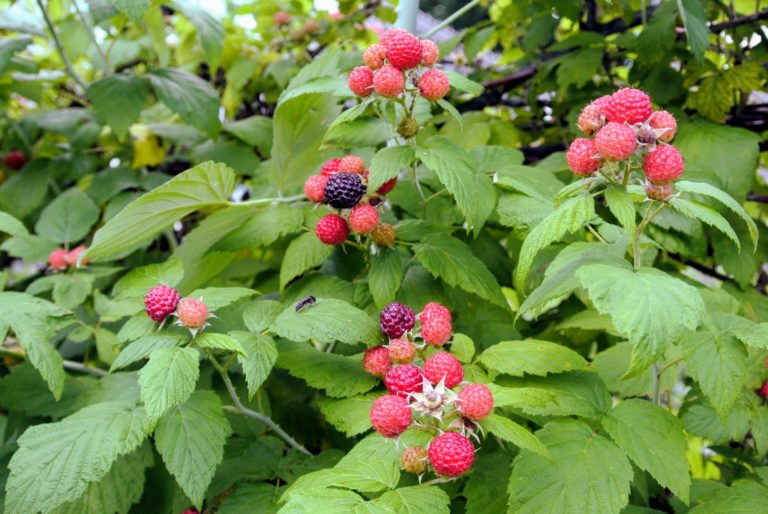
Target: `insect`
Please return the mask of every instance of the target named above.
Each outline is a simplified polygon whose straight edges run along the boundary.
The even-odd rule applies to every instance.
[[[310,306],[315,304],[317,300],[315,296],[310,295],[300,301],[295,305],[295,309],[297,312]]]

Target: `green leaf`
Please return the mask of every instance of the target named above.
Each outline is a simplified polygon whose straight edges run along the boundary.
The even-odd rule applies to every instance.
[[[394,300],[400,287],[402,280],[402,263],[400,255],[396,249],[382,248],[379,252],[371,257],[370,269],[368,277],[369,289],[378,307],[382,308]]]
[[[602,421],[602,425],[610,436],[627,454],[636,465],[649,473],[663,486],[667,487],[684,502],[688,503],[691,483],[686,456],[688,445],[683,426],[679,419],[662,408],[648,401],[635,399],[621,401]]]
[[[524,449],[514,461],[512,475],[509,483],[510,511],[520,514],[550,512],[561,514],[582,514],[587,513],[618,514],[628,503],[633,470],[623,451],[606,438],[596,433],[584,423],[574,420],[552,421],[535,433],[548,449],[552,457],[548,459]]]
[[[458,287],[502,307],[507,307],[506,300],[501,292],[499,284],[483,262],[475,256],[467,245],[458,239],[447,234],[434,233],[426,236],[414,248],[415,257],[436,277],[441,279],[451,286]]]
[[[183,338],[179,335],[165,334],[155,334],[141,337],[140,337],[121,350],[117,357],[112,364],[110,370],[111,373],[141,360],[148,358],[154,350],[161,348],[171,348],[177,346],[182,342]]]
[[[34,514],[41,511],[48,512],[65,503],[78,499],[87,489],[90,483],[104,479],[118,456],[128,454],[137,448],[145,438],[149,428],[143,408],[136,409],[117,402],[107,402],[89,406],[59,422],[42,424],[28,428],[17,441],[19,447],[8,465],[10,472],[6,486],[5,511],[20,514]]]
[[[594,198],[590,195],[581,195],[565,201],[530,232],[523,243],[514,277],[515,288],[522,293],[525,289],[525,282],[535,257],[539,251],[562,238],[565,234],[580,230],[594,215]]]
[[[502,188],[514,190],[546,203],[552,211],[552,201],[564,185],[553,172],[547,170],[515,163],[517,155],[502,154],[509,162],[498,162],[491,168],[485,169],[486,172],[495,172],[494,183]],[[481,167],[484,162],[481,160]]]
[[[186,401],[194,390],[199,374],[198,350],[188,347],[157,348],[150,356],[149,362],[139,371],[139,383],[141,390],[141,399],[146,407],[149,420],[153,423],[172,407]]]
[[[219,127],[218,113],[219,105],[219,96],[215,89],[207,82],[197,76],[180,69],[161,68],[150,71],[146,76],[149,80],[158,99],[175,112],[188,124],[202,131],[211,137],[215,137]]]
[[[228,335],[210,332],[205,332],[198,335],[194,338],[194,343],[203,348],[223,350],[230,352],[234,352],[242,356],[246,354],[245,350],[238,340]]]
[[[22,222],[17,219],[6,212],[0,211],[0,232],[4,232],[12,236],[26,236],[30,234]]]
[[[223,52],[225,33],[223,25],[215,18],[205,10],[186,1],[182,2],[177,1],[176,3],[190,20],[195,27],[199,39],[212,75],[215,73],[219,66]]]
[[[225,441],[231,432],[229,423],[224,415],[220,399],[214,392],[200,390],[191,395],[187,401],[174,407],[162,416],[157,425],[155,433],[156,446],[167,468],[185,493],[200,510],[206,490],[214,475],[216,468],[223,458]]]
[[[559,65],[556,73],[558,86],[564,89],[568,86],[573,85],[579,88],[583,87],[592,80],[595,74],[599,73],[602,67],[604,52],[604,48],[592,47],[582,47],[559,58]]]
[[[729,488],[718,488],[715,493],[700,499],[695,507],[688,511],[689,514],[753,514],[768,508],[768,487],[751,480],[737,480]]]
[[[338,400],[326,397],[318,400],[317,403],[324,418],[340,431],[351,437],[358,435],[367,431],[371,428],[370,413],[371,408],[375,400],[380,395],[374,394],[359,396]]]
[[[67,243],[79,241],[84,237],[98,220],[100,214],[100,210],[87,194],[76,188],[72,188],[58,196],[43,210],[37,223],[35,229],[38,234],[52,241],[60,243]]]
[[[356,119],[347,123],[336,125],[328,130],[323,141],[324,146],[354,147],[371,146],[376,146],[387,141],[393,137],[392,128],[383,120],[376,118],[370,118],[366,117]]]
[[[202,208],[218,206],[227,204],[229,196],[235,188],[236,175],[231,169],[223,165],[207,162],[196,166],[176,176],[164,184],[127,205],[122,211],[112,218],[95,234],[93,243],[86,254],[92,262],[113,258],[135,248],[188,214]]]
[[[283,309],[283,305],[279,302],[274,300],[266,300],[260,299],[260,300],[252,302],[244,309],[243,316],[245,324],[249,331],[256,333],[260,333],[266,331]]]
[[[278,353],[274,341],[270,336],[259,334],[253,334],[242,331],[236,331],[229,334],[240,342],[245,351],[244,355],[238,355],[237,359],[241,366],[245,375],[249,395],[249,399],[253,397],[264,382],[268,377],[278,357]]]
[[[310,269],[320,266],[324,262],[330,257],[333,252],[334,247],[321,242],[313,232],[307,232],[293,240],[289,246],[283,259],[280,271],[280,285],[281,291],[292,280]]]
[[[704,9],[699,0],[682,0],[677,2],[680,16],[684,26],[687,38],[694,56],[700,61],[703,59],[705,53],[709,46],[709,36],[710,32],[707,19],[707,14]]]
[[[301,342],[316,341],[328,343],[336,341],[348,344],[362,343],[369,346],[377,344],[380,339],[379,328],[376,322],[365,312],[341,300],[330,298],[318,298],[316,302],[298,311],[291,305],[284,309],[272,325],[271,329],[275,334],[292,341]]]
[[[461,362],[466,363],[470,363],[474,357],[475,351],[475,345],[473,340],[465,334],[458,333],[454,333],[451,342],[450,352]]]
[[[221,238],[221,240],[212,247],[216,250],[231,251],[239,251],[243,249],[254,249],[271,244],[283,236],[301,231],[304,218],[302,209],[282,204],[276,204],[251,214],[249,219],[238,228]]]
[[[276,508],[275,504],[277,500],[276,495],[276,488],[273,484],[262,482],[256,483],[241,481],[237,485],[233,493],[223,500],[218,510],[218,514],[250,514],[256,512],[273,513]]]
[[[111,0],[111,2],[119,11],[127,16],[135,24],[140,26],[145,12],[150,9],[150,0]]]
[[[170,257],[165,262],[143,266],[132,270],[118,280],[113,287],[112,294],[115,299],[122,299],[134,297],[143,297],[153,288],[158,285],[165,285],[171,287],[177,286],[181,281],[184,275],[184,270],[180,261],[174,257]]]
[[[556,343],[539,340],[522,340],[501,342],[492,346],[483,352],[479,359],[486,367],[494,371],[514,376],[521,376],[525,374],[539,375],[544,376],[550,373],[557,373],[565,371],[583,370],[587,369],[587,363],[581,355],[566,347]]]
[[[99,120],[113,127],[118,136],[123,137],[127,132],[129,128],[138,118],[148,98],[148,83],[143,79],[129,74],[112,74],[92,83],[88,86],[87,95],[92,104],[94,112]]]
[[[312,387],[325,390],[329,396],[339,398],[349,397],[367,392],[379,384],[379,380],[365,372],[362,367],[361,356],[344,356],[336,354],[321,352],[304,344],[282,342],[279,348],[280,352],[276,366],[285,369],[293,376],[303,379]]]
[[[741,247],[739,239],[737,235],[726,219],[714,209],[704,204],[695,201],[678,198],[671,198],[670,204],[675,210],[686,216],[697,219],[708,225],[715,227],[732,240],[740,252]]]
[[[250,288],[238,287],[210,287],[202,289],[198,289],[186,296],[190,297],[199,298],[205,301],[208,308],[211,312],[224,308],[234,303],[258,294],[258,292]]]
[[[251,146],[257,147],[262,153],[267,155],[270,153],[273,136],[273,123],[271,118],[264,116],[255,115],[247,118],[226,123],[223,127],[223,129],[242,141]]]
[[[549,452],[539,439],[526,428],[505,417],[493,414],[481,421],[482,428],[506,441],[514,444],[520,448],[525,449],[545,457],[550,458]]]
[[[0,42],[0,73],[3,73],[7,68],[10,63],[13,56],[15,54],[26,48],[32,42],[32,38],[27,36],[15,38],[4,38],[4,40]]]
[[[605,191],[605,200],[611,212],[625,229],[633,236],[635,232],[636,212],[632,194],[622,187],[610,186]]]
[[[372,514],[387,514],[392,511],[382,510],[375,510],[360,496],[352,491],[333,488],[312,488],[297,491],[289,495],[287,501],[280,509],[280,514],[304,514],[308,512],[332,512],[338,514],[355,514],[359,513]]]
[[[388,491],[372,502],[377,505],[387,506],[391,508],[393,512],[405,514],[449,514],[450,497],[440,488],[435,486],[421,485],[415,486],[398,488],[392,491]]]
[[[467,93],[472,97],[478,96],[483,93],[484,87],[480,84],[467,78],[465,75],[452,71],[446,71],[445,73],[448,77],[452,87],[460,91]]]
[[[615,328],[635,346],[630,374],[642,371],[662,356],[668,346],[679,340],[686,332],[696,329],[705,311],[705,306],[698,291],[693,287],[658,270],[651,268],[642,268],[636,271],[602,264],[593,264],[582,267],[575,273],[599,312],[610,315]]]
[[[368,187],[370,191],[376,191],[386,182],[398,176],[400,172],[410,167],[415,158],[415,153],[412,147],[407,145],[386,147],[378,151],[373,157],[370,164],[370,173],[368,181]]]
[[[117,335],[117,339],[118,343],[123,343],[135,340],[143,336],[148,336],[153,334],[157,328],[157,323],[153,320],[142,310],[130,318],[120,329]]]

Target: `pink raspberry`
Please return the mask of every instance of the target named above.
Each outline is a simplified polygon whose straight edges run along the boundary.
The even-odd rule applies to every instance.
[[[392,40],[396,36],[403,34],[409,34],[405,29],[397,28],[392,28],[394,29],[389,29],[383,32],[380,36],[380,44],[386,49],[388,49],[389,45]]]
[[[380,328],[389,338],[399,338],[405,333],[413,328],[415,324],[415,315],[412,309],[398,302],[392,302],[381,311],[380,318]]]
[[[59,248],[54,250],[50,253],[48,261],[51,269],[59,271],[64,270],[68,267],[67,256],[67,252],[64,248]]]
[[[380,68],[374,73],[373,80],[374,89],[378,95],[391,98],[397,96],[403,91],[405,80],[401,71],[394,67],[389,65],[385,65]]]
[[[592,139],[580,138],[576,138],[571,144],[566,154],[566,159],[569,167],[574,174],[583,176],[591,174],[599,168],[602,163],[602,159],[597,156],[598,152]]]
[[[349,88],[356,96],[363,97],[370,95],[373,91],[373,73],[367,66],[360,66],[353,69],[348,76],[348,84]]]
[[[434,69],[430,69],[422,75],[419,81],[419,90],[422,96],[427,99],[432,101],[442,99],[448,92],[450,88],[450,83],[448,78],[442,71]]]
[[[366,49],[363,54],[363,61],[368,68],[375,71],[384,65],[387,53],[385,47],[379,44],[374,44]]]
[[[684,168],[683,158],[675,147],[665,144],[657,147],[648,152],[643,163],[643,169],[647,179],[654,184],[665,183],[676,180],[682,175]]]
[[[349,225],[353,232],[360,234],[369,234],[375,229],[379,222],[379,216],[377,210],[372,206],[365,204],[361,204],[352,209],[349,216]]]
[[[344,243],[349,235],[349,231],[346,220],[341,216],[334,214],[327,214],[319,220],[316,226],[316,234],[319,240],[325,244],[332,245],[340,245]]]
[[[388,37],[385,47],[387,52],[387,57],[391,65],[400,70],[404,70],[414,68],[420,64],[422,59],[422,48],[421,41],[416,37],[406,32],[398,32]]]
[[[622,88],[611,95],[610,99],[604,107],[607,120],[611,122],[633,124],[640,123],[647,120],[652,112],[651,99],[647,94],[640,90],[632,88]]]
[[[408,339],[401,338],[391,340],[388,346],[388,351],[389,357],[394,363],[401,364],[408,364],[414,360],[416,348]]]
[[[637,145],[636,136],[634,130],[626,124],[614,122],[609,122],[598,131],[594,139],[594,143],[598,152],[603,158],[611,160],[623,160],[628,158],[635,149]]]
[[[321,175],[312,175],[304,182],[304,193],[308,200],[317,203],[321,203],[325,201],[325,194],[324,190],[329,177]]]
[[[161,322],[169,315],[173,313],[176,309],[181,297],[179,293],[173,288],[163,285],[157,285],[147,293],[144,300],[145,306],[145,310],[151,319],[157,322]]]
[[[464,416],[473,420],[478,421],[483,419],[489,415],[493,409],[494,401],[491,391],[485,384],[470,384],[463,387],[458,395],[458,404],[460,409]]]
[[[85,246],[81,245],[69,251],[66,256],[65,260],[69,266],[76,266],[79,256],[87,250]],[[87,265],[89,261],[87,257],[80,262],[81,267]]]
[[[197,329],[204,326],[209,315],[208,309],[205,303],[199,299],[186,297],[179,300],[177,308],[177,315],[182,326],[193,329]]]
[[[274,14],[273,20],[276,26],[281,26],[290,24],[292,19],[289,13],[283,11],[279,11]]]
[[[427,39],[421,40],[422,52],[422,57],[421,64],[425,66],[433,66],[438,60],[440,55],[440,51],[438,46],[432,41]]]
[[[596,99],[584,107],[578,118],[577,125],[585,134],[590,135],[597,131],[606,123],[604,109],[610,98],[609,94]]]
[[[426,449],[416,446],[405,448],[401,456],[401,466],[404,471],[418,475],[420,475],[426,472],[428,465],[428,453]]]
[[[370,414],[370,418],[373,428],[384,437],[389,438],[396,437],[406,430],[410,425],[412,421],[412,412],[406,399],[399,396],[388,395],[378,398],[373,405]]]
[[[381,345],[369,349],[365,351],[363,359],[363,367],[365,371],[374,376],[384,377],[387,372],[391,368],[392,364],[389,354],[389,349]]]
[[[662,201],[667,201],[674,193],[674,189],[671,184],[656,184],[649,182],[644,183],[644,187],[647,197],[653,200]]]
[[[341,158],[334,158],[325,162],[322,167],[321,171],[321,175],[325,176],[329,176],[339,172],[339,165],[341,161]]]
[[[658,139],[663,142],[670,142],[675,137],[677,129],[677,122],[675,117],[670,113],[664,110],[660,110],[654,112],[650,117],[649,124],[651,128],[665,131],[659,134]]]
[[[419,316],[421,324],[421,334],[424,341],[431,345],[437,346],[441,346],[448,342],[451,336],[452,328],[452,319],[450,311],[441,304],[434,302],[429,302],[424,308]]]
[[[345,173],[359,174],[362,175],[365,170],[365,165],[363,159],[358,156],[354,155],[348,155],[340,159],[338,166],[338,172]]]
[[[421,370],[413,364],[404,364],[392,368],[385,374],[384,381],[386,387],[392,395],[406,396],[411,393],[420,392],[422,389],[423,380]]]
[[[451,389],[458,385],[463,380],[464,372],[460,362],[451,354],[443,351],[440,351],[428,358],[425,362],[422,370],[424,377],[432,383],[437,384],[443,379],[446,388]]]
[[[469,439],[455,432],[447,432],[432,440],[429,446],[428,453],[430,463],[435,472],[440,476],[451,477],[456,477],[462,475],[472,466],[474,459],[474,447]]]

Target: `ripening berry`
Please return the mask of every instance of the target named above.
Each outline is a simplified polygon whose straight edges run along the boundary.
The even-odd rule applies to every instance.
[[[304,182],[304,193],[308,200],[317,203],[321,203],[325,201],[325,194],[324,190],[328,180],[328,176],[318,175],[312,175]]]
[[[418,475],[425,473],[428,467],[428,453],[426,449],[416,446],[405,448],[401,456],[401,466],[404,471]]]
[[[397,302],[392,302],[381,311],[380,318],[380,327],[383,333],[390,338],[399,338],[414,327],[415,323],[415,314],[409,307]]]
[[[664,110],[660,110],[654,112],[651,116],[649,123],[650,127],[657,130],[659,133],[658,138],[660,141],[668,143],[675,137],[677,129],[677,122],[675,117],[670,113]]]
[[[632,128],[625,124],[614,122],[609,122],[598,131],[594,139],[594,143],[598,152],[603,158],[611,160],[623,160],[628,158],[636,148],[637,144],[635,132]]]
[[[22,169],[26,164],[27,160],[25,154],[21,151],[15,150],[7,153],[5,157],[4,161],[7,167],[13,170],[17,171]]]
[[[414,345],[407,338],[399,338],[391,340],[388,346],[388,351],[389,357],[395,364],[407,364],[412,362],[415,357],[416,349]]]
[[[363,159],[358,156],[354,155],[348,155],[340,159],[338,166],[338,172],[358,174],[362,175],[365,170],[365,165]]]
[[[438,46],[434,42],[430,40],[425,39],[421,40],[422,52],[422,59],[421,64],[425,66],[432,66],[437,63],[440,55],[440,51]]]
[[[768,398],[768,380],[767,380],[765,381],[764,381],[758,392],[759,395],[764,398]]]
[[[382,96],[391,98],[399,95],[403,90],[405,84],[405,80],[402,72],[393,66],[385,65],[374,72],[373,79],[373,84],[375,92]]]
[[[647,197],[653,200],[662,201],[667,201],[674,193],[674,189],[672,185],[668,183],[655,184],[651,182],[645,182],[644,187]]]
[[[339,165],[341,161],[341,158],[334,158],[325,162],[322,167],[321,171],[321,175],[325,176],[329,176],[334,174],[339,171]]]
[[[672,146],[664,144],[652,149],[645,157],[643,164],[643,170],[648,180],[653,183],[667,183],[676,180],[682,175],[684,168],[684,161],[678,150]]]
[[[412,412],[408,405],[407,400],[403,397],[391,395],[387,395],[379,398],[373,404],[370,414],[370,418],[373,428],[383,436],[389,438],[398,436],[408,428],[412,421]]]
[[[450,311],[441,304],[434,302],[429,302],[424,308],[419,316],[421,324],[421,335],[424,341],[429,344],[435,346],[441,346],[450,340],[452,329],[452,319]]]
[[[194,329],[198,329],[204,326],[209,316],[208,306],[200,299],[188,297],[180,300],[177,307],[177,315],[179,319],[179,324],[187,328]]]
[[[432,440],[429,446],[428,453],[430,463],[435,472],[440,476],[451,477],[456,477],[461,475],[468,471],[472,465],[474,460],[474,447],[469,439],[455,432],[447,432]]]
[[[622,88],[612,94],[609,100],[604,107],[605,116],[609,122],[633,124],[644,122],[650,117],[652,110],[651,99],[647,94],[640,90],[632,88]]]
[[[366,49],[363,54],[363,60],[366,66],[372,70],[377,70],[385,64],[386,54],[386,49],[381,44],[374,44]]]
[[[352,209],[349,215],[349,226],[356,234],[369,234],[375,229],[379,222],[379,216],[377,210],[372,206],[363,204],[357,206]]]
[[[371,234],[372,241],[378,246],[382,248],[390,247],[394,245],[396,238],[396,230],[392,225],[381,222]]]
[[[284,11],[279,11],[274,14],[273,20],[276,26],[282,26],[287,25],[291,23],[292,19],[290,14]]]
[[[392,191],[397,183],[397,178],[394,178],[387,181],[379,187],[375,192],[380,195],[385,195]],[[364,173],[364,178],[366,182],[368,182],[370,173],[370,169],[366,169]]]
[[[351,71],[348,77],[348,85],[350,89],[356,96],[363,97],[370,95],[373,91],[373,73],[367,66],[358,66]]]
[[[407,32],[398,32],[388,37],[385,47],[387,52],[387,59],[391,65],[400,70],[405,70],[414,68],[420,64],[422,60],[422,45],[420,40]]]
[[[150,318],[157,322],[161,322],[169,315],[175,311],[182,296],[174,289],[164,285],[157,285],[150,290],[146,295],[144,300],[146,312]]]
[[[442,379],[446,388],[451,389],[458,385],[463,380],[464,372],[460,362],[452,354],[442,351],[440,351],[428,358],[425,362],[422,370],[424,377],[433,384],[438,384]]]
[[[363,367],[365,371],[372,375],[383,378],[392,365],[388,348],[380,345],[369,349],[365,351],[363,359]]]
[[[340,245],[344,243],[349,235],[349,231],[346,220],[341,216],[334,214],[327,214],[319,220],[316,226],[316,234],[319,240],[325,244],[332,245]]]
[[[601,165],[603,161],[598,155],[598,153],[593,139],[577,138],[571,144],[566,154],[566,159],[569,167],[574,174],[585,176],[590,174],[597,170]]]
[[[68,267],[67,258],[67,252],[64,248],[59,248],[54,250],[50,253],[48,261],[51,269],[60,271],[64,270]]]
[[[450,83],[448,78],[441,70],[431,69],[423,74],[419,81],[419,90],[422,96],[427,99],[432,101],[442,99],[448,92],[450,88]]]
[[[462,388],[458,395],[458,406],[464,416],[478,422],[489,415],[493,409],[494,401],[491,391],[485,384],[468,384]]]
[[[577,124],[580,130],[586,134],[591,135],[601,128],[606,123],[604,109],[611,96],[607,95],[598,98],[583,108],[578,118]]]
[[[79,256],[87,250],[86,247],[81,245],[73,249],[66,254],[65,260],[69,266],[76,266]],[[80,264],[80,267],[87,265],[89,261],[87,257],[85,257]]]
[[[410,364],[404,364],[392,368],[385,374],[384,381],[386,388],[392,395],[407,396],[411,393],[419,392],[422,390],[423,380],[422,374],[420,369],[414,365]]]

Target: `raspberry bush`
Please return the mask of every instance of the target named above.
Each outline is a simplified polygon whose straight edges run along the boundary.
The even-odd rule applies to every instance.
[[[318,11],[311,2],[242,1],[215,15],[209,2],[80,1],[43,0],[2,4],[0,54],[0,354],[0,514],[385,512],[389,513],[703,513],[768,511],[768,357],[766,130],[765,9],[756,3],[689,0],[681,2],[419,2],[455,12],[454,33],[435,23],[421,35],[407,31],[409,5],[380,2],[340,1],[341,13]]]

